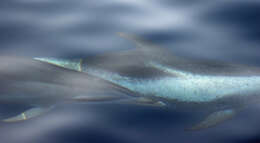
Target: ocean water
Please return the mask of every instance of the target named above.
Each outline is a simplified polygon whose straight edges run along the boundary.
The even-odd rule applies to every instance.
[[[190,57],[198,59],[206,59],[256,66],[260,66],[260,2],[256,0],[200,0],[196,1],[188,0],[81,0],[1,0],[0,5],[0,55],[27,57],[84,57],[106,53],[134,49],[134,44],[129,41],[118,36],[116,32],[123,32],[137,35],[159,46],[170,49],[174,54],[183,57]],[[207,115],[203,112],[199,116],[191,111],[190,113],[182,112],[171,109],[144,106],[126,105],[104,102],[100,103],[61,104],[47,114],[34,119],[16,123],[0,123],[0,142],[7,143],[17,142],[22,143],[96,143],[147,143],[198,142],[202,143],[211,142],[233,143],[255,142],[260,141],[260,117],[258,104],[249,107],[230,120],[213,128],[194,132],[188,132],[184,130]],[[1,117],[7,116],[11,110],[17,112],[27,107],[18,107],[0,105]]]

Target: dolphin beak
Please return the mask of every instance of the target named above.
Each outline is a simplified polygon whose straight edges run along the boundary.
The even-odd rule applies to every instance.
[[[82,61],[82,59],[67,59],[53,58],[37,57],[36,57],[32,59],[42,62],[51,64],[61,67],[68,69],[70,69],[78,71],[82,71],[81,65]]]

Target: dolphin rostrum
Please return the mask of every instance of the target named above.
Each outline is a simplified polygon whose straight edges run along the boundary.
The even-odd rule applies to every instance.
[[[135,97],[135,102],[143,104],[165,106],[173,106],[180,109],[206,109],[212,111],[204,120],[189,129],[196,130],[211,127],[230,118],[244,106],[259,102],[260,96],[260,68],[226,63],[207,61],[201,61],[189,59],[183,59],[173,55],[169,50],[157,47],[135,36],[120,33],[121,37],[134,41],[138,48],[128,51],[124,51],[117,53],[112,53],[81,59],[38,58],[34,59],[44,63],[48,63],[60,67],[76,71],[110,82],[119,89],[123,89]]]

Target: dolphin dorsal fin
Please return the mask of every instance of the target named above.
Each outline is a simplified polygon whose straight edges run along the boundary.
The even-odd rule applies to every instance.
[[[128,40],[134,42],[137,47],[138,48],[144,50],[155,50],[162,49],[156,45],[149,42],[135,35],[133,35],[121,32],[116,33],[121,37],[122,37]]]
[[[137,49],[135,49],[137,55],[139,54],[143,57],[141,58],[147,57],[149,59],[157,59],[157,61],[160,60],[158,61],[165,59],[167,60],[167,57],[173,57],[173,56],[171,53],[173,52],[165,48],[160,47],[152,43],[137,36],[120,32],[116,33],[121,37],[122,37],[133,42],[136,45]]]
[[[142,59],[150,60],[151,61],[156,61],[160,63],[169,63],[169,61],[173,60],[177,60],[181,59],[179,58],[175,55],[174,54],[170,49],[157,46],[157,45],[152,43],[137,36],[120,32],[118,32],[118,34],[119,36],[131,41],[137,46],[137,49],[135,51],[137,56],[139,54]],[[154,68],[156,68],[155,66]]]

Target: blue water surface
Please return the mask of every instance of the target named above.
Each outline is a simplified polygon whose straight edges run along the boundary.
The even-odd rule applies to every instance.
[[[110,52],[116,52],[135,48],[134,44],[129,41],[118,36],[116,32],[124,32],[140,36],[155,44],[169,49],[176,55],[183,57],[190,57],[198,59],[206,59],[260,66],[260,2],[256,0],[245,1],[241,0],[200,0],[194,1],[188,0],[61,0],[0,0],[0,55],[28,57],[85,57]],[[80,103],[82,104],[59,105],[52,111],[44,115],[31,120],[10,124],[0,123],[0,142],[7,143],[11,142],[28,143],[92,143],[96,142],[103,143],[171,143],[176,142],[181,143],[200,142],[233,143],[253,142],[260,141],[260,118],[258,104],[248,108],[230,120],[216,127],[196,132],[188,132],[183,130],[205,117],[205,113],[200,114],[181,112],[171,109],[109,103]],[[7,116],[14,107],[1,105],[1,117]],[[18,107],[22,110],[27,107]]]

